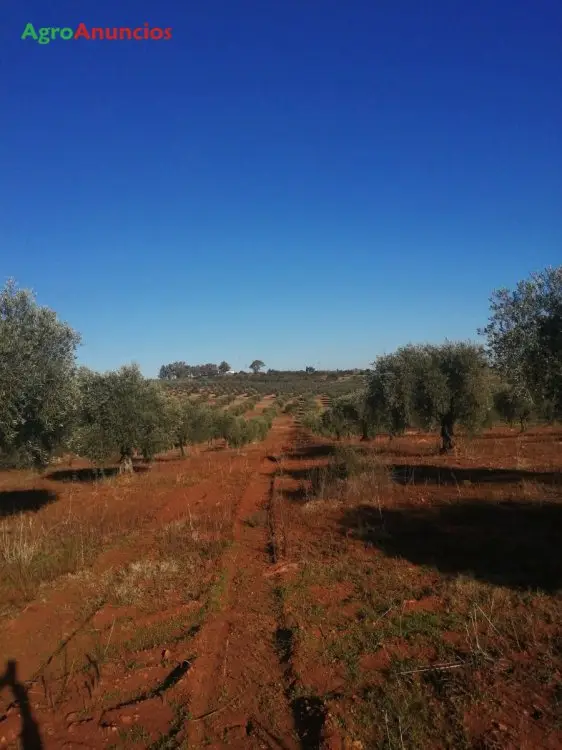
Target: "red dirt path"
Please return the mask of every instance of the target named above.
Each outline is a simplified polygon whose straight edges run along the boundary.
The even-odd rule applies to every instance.
[[[147,498],[152,510],[131,544],[101,553],[92,568],[97,576],[110,567],[138,558],[143,549],[150,551],[152,531],[184,514],[187,503],[194,514],[209,504],[220,503],[224,490],[215,477],[221,466],[238,486],[233,509],[233,542],[221,559],[222,579],[219,606],[208,616],[196,638],[176,643],[162,664],[159,649],[140,654],[132,674],[123,675],[122,668],[110,661],[79,678],[66,666],[66,678],[53,679],[55,693],[66,681],[64,696],[58,703],[42,680],[47,667],[65,651],[67,662],[88,651],[92,627],[100,629],[106,639],[115,620],[115,608],[104,606],[80,622],[82,581],[71,579],[45,593],[2,627],[0,634],[0,654],[18,663],[18,680],[26,685],[45,750],[64,747],[106,747],[109,741],[126,747],[151,745],[146,737],[135,744],[132,728],[139,723],[153,738],[168,732],[174,721],[174,707],[186,707],[192,720],[185,723],[181,733],[191,746],[257,748],[297,748],[299,744],[286,698],[282,671],[275,650],[276,618],[272,591],[275,582],[265,575],[272,565],[268,550],[268,527],[245,524],[246,519],[259,511],[266,513],[276,464],[266,457],[285,449],[293,431],[291,418],[278,419],[265,442],[239,455],[233,450],[212,454],[213,476],[182,492],[172,487],[154,502]],[[185,658],[190,662],[183,677],[164,694],[91,716],[89,708],[99,696],[119,689],[131,693],[145,693],[166,679],[172,667],[186,665]],[[13,744],[20,729],[21,711],[12,704],[7,690],[0,693],[0,746]],[[151,471],[167,476],[185,465],[177,460],[156,464]],[[191,458],[191,470],[202,469],[209,456],[205,454]],[[148,619],[133,607],[128,609],[137,626]],[[168,610],[161,615],[167,617],[175,613]]]

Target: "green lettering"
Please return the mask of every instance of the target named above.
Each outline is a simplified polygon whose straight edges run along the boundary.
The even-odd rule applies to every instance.
[[[33,25],[32,23],[27,23],[24,31],[21,37],[22,40],[28,38],[26,37],[30,36],[35,40],[39,39],[38,38]]]
[[[60,32],[60,28],[58,27],[55,27],[51,28],[51,39],[55,41],[56,37],[57,32]]]
[[[67,27],[60,29],[60,37],[63,39],[67,40],[73,38],[74,34],[74,30],[68,27]]]
[[[50,37],[51,27],[43,27],[39,29],[39,38],[38,40],[39,44],[48,44],[50,41]]]

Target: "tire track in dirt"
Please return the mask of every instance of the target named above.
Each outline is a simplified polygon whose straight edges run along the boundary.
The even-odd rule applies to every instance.
[[[283,673],[284,688],[286,699],[290,706],[301,750],[338,750],[342,747],[339,735],[327,726],[328,710],[323,698],[308,692],[294,663],[295,649],[297,645],[298,632],[295,628],[294,619],[286,610],[286,602],[281,586],[276,592],[277,631],[276,636],[278,657]],[[298,567],[298,563],[290,560],[290,542],[287,538],[286,507],[285,494],[295,490],[295,480],[290,475],[292,468],[302,471],[307,449],[314,442],[308,430],[304,429],[298,417],[293,426],[290,449],[286,451],[272,480],[269,509],[269,522],[271,559],[283,570],[288,573],[294,568]]]
[[[222,609],[209,613],[200,631],[190,643],[190,653],[197,656],[173,683],[178,685],[172,701],[189,709],[188,720],[174,723],[171,707],[161,703],[160,685],[167,685],[177,668],[166,676],[164,667],[152,663],[139,666],[144,685],[137,701],[120,703],[104,713],[104,721],[91,719],[66,728],[64,717],[56,721],[42,714],[41,723],[49,735],[46,747],[58,747],[70,730],[74,733],[73,741],[86,741],[98,746],[107,740],[107,734],[137,710],[143,725],[153,731],[169,726],[180,741],[186,732],[191,746],[285,749],[315,747],[303,740],[302,725],[311,717],[299,715],[311,708],[292,699],[293,677],[285,662],[284,634],[287,629],[275,595],[275,562],[283,562],[284,544],[275,523],[276,475],[281,465],[271,457],[290,451],[298,438],[292,418],[277,419],[266,441],[249,455],[244,473],[247,483],[237,494],[233,532],[234,542],[222,559]],[[144,526],[144,534],[177,517],[183,504],[177,497],[164,497]],[[208,491],[216,500],[221,497],[211,479],[188,491],[192,503],[204,502]],[[113,554],[108,551],[96,561],[108,563]]]
[[[90,569],[93,575],[99,575],[109,568],[125,564],[132,559],[150,555],[153,533],[166,524],[185,514],[186,506],[204,513],[210,497],[225,503],[224,489],[217,478],[217,474],[236,480],[247,472],[244,462],[230,453],[218,457],[215,475],[185,489],[174,486],[163,492],[131,537],[131,543],[109,547],[100,553]],[[43,602],[34,601],[25,611],[8,623],[3,623],[2,630],[17,632],[20,644],[27,633],[30,641],[36,632],[38,615],[45,628],[47,622],[52,623],[53,648],[61,640],[56,638],[58,632],[70,632],[76,623],[76,613],[70,604],[82,601],[79,596],[84,586],[78,581],[61,579],[59,586],[50,591]],[[66,738],[68,730],[65,714],[73,715],[77,712],[69,709],[82,708],[89,717],[78,723],[73,722],[74,741],[87,740],[98,746],[107,740],[107,727],[111,728],[110,717],[117,718],[118,727],[121,712],[129,703],[102,710],[104,722],[98,717],[99,711],[94,711],[95,720],[86,709],[82,692],[78,690],[71,698],[71,704],[53,715],[48,706],[34,706],[40,723],[49,734],[45,739],[46,747],[58,747]],[[143,723],[145,727],[153,724],[157,732],[170,723],[170,710],[152,697],[158,685],[166,683],[166,690],[170,688],[169,679],[178,671],[154,661],[151,648],[146,658],[135,659],[137,666],[127,675],[139,682],[139,697],[129,704],[142,704]],[[49,658],[44,658],[45,646],[43,637],[36,651],[17,651],[18,673],[30,688],[37,692],[34,684],[44,669],[70,642],[76,652],[75,634],[85,656],[90,650],[92,634],[83,632],[86,626],[91,627],[92,618],[100,619],[106,603],[102,601],[88,619],[80,624],[70,637],[63,639],[61,648],[49,651]],[[110,692],[122,681],[118,673],[106,668],[95,679],[97,696],[101,687],[102,675],[105,689]],[[232,494],[233,510],[241,500],[242,488],[228,486],[226,491]],[[176,605],[170,608],[166,607],[158,613],[158,619],[162,621],[178,612]],[[102,626],[100,622],[95,626],[112,635],[115,618],[110,617],[109,622]],[[178,642],[176,651],[180,651],[193,637],[186,632],[185,642]],[[48,688],[57,692],[59,683],[55,680]],[[261,446],[256,446],[258,455],[262,458]],[[12,723],[16,726],[19,720],[14,715]],[[93,691],[86,702],[90,705]],[[183,461],[178,467],[184,468]]]
[[[203,628],[194,645],[197,655],[190,681],[189,720],[186,729],[190,746],[205,746],[215,748],[271,748],[275,750],[295,750],[300,746],[286,692],[284,675],[277,651],[278,622],[271,581],[268,576],[271,571],[269,512],[272,485],[278,466],[270,455],[280,452],[292,429],[292,419],[277,419],[264,445],[264,451],[255,461],[255,470],[239,505],[234,524],[234,543],[226,555],[223,568],[224,586],[222,609]]]
[[[293,455],[311,442],[309,433],[288,419],[284,441],[267,445],[270,455],[263,458],[243,497],[236,520],[234,536],[237,546],[225,562],[226,590],[223,613],[208,623],[199,645],[207,650],[198,658],[198,676],[191,684],[190,714],[192,721],[187,723],[190,746],[287,749],[316,750],[338,747],[326,734],[327,707],[319,696],[307,695],[293,664],[294,639],[296,635],[285,610],[278,578],[297,567],[297,563],[288,559],[282,490],[286,478],[283,474],[284,457]],[[258,515],[259,523],[252,522]]]

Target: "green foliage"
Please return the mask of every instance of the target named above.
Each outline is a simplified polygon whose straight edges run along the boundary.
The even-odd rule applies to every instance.
[[[266,421],[270,428],[274,419],[278,412],[277,406],[271,406],[266,408],[262,411],[261,418]]]
[[[329,408],[322,413],[318,412],[316,403],[309,401],[300,419],[302,425],[313,432],[328,436],[334,436],[338,439],[355,435],[367,439],[374,435],[374,431],[369,419],[365,389],[361,389],[352,393],[333,399]]]
[[[288,401],[283,408],[283,412],[288,415],[295,414],[299,408],[299,402],[295,399],[291,399],[293,400]]]
[[[538,405],[548,402],[555,413],[562,414],[562,266],[555,268],[547,268],[543,272],[532,274],[528,280],[519,282],[514,291],[503,288],[495,291],[491,299],[491,313],[488,325],[479,332],[487,336],[489,348],[497,368],[519,391],[524,392]]]
[[[503,384],[494,394],[494,407],[497,414],[511,426],[516,421],[520,423],[523,432],[533,413],[533,402],[527,391],[508,384]]]
[[[533,414],[551,420],[562,416],[562,267],[549,268],[519,283],[513,292],[503,288],[492,295],[489,324],[480,332],[487,336],[492,369],[482,347],[463,342],[401,347],[392,354],[379,357],[368,374],[358,370],[316,371],[311,365],[300,371],[262,371],[266,364],[257,358],[250,366],[252,373],[240,373],[218,378],[231,370],[227,361],[192,366],[180,361],[161,366],[159,382],[145,380],[135,365],[102,375],[75,367],[75,352],[80,337],[67,325],[59,321],[53,311],[38,306],[31,292],[17,289],[11,280],[0,294],[0,462],[45,466],[53,453],[66,447],[97,462],[117,454],[126,459],[139,450],[147,460],[171,445],[184,446],[220,438],[235,448],[265,437],[278,410],[295,414],[301,424],[316,432],[337,437],[360,435],[366,439],[381,430],[400,435],[408,426],[441,427],[444,448],[451,445],[450,437],[457,422],[475,431],[497,414],[508,422],[519,421],[523,429]],[[243,419],[244,414],[254,409],[260,397],[274,392],[276,401],[256,419]],[[322,414],[313,396],[320,393],[332,403]],[[226,410],[239,395],[247,396],[244,401]]]
[[[226,440],[227,445],[233,448],[240,448],[249,443],[263,440],[266,436],[271,424],[268,420],[260,417],[247,420],[242,417],[233,417],[227,414],[228,418],[223,423],[223,431],[221,436]]]
[[[229,442],[229,437],[233,430],[233,422],[238,418],[228,412],[217,410],[213,410],[213,420],[211,430],[211,435],[212,439],[223,439]]]
[[[74,379],[75,351],[80,339],[77,333],[58,319],[56,313],[45,307],[39,307],[31,291],[19,289],[11,279],[0,293],[0,451],[4,462],[44,467],[57,447],[64,441],[71,427],[76,409],[77,395]]]
[[[483,348],[473,344],[462,342],[447,342],[439,346],[431,345],[411,345],[397,349],[396,353],[377,358],[368,381],[366,404],[366,411],[375,427],[386,429],[392,434],[401,433],[407,426],[418,425],[431,429],[438,425],[452,433],[455,423],[460,422],[470,429],[477,429],[483,425],[491,407],[491,375]]]
[[[183,397],[175,397],[169,400],[169,408],[171,415],[171,433],[174,444],[179,447],[183,455],[186,446],[202,443],[213,438],[213,432],[214,412],[211,408]]]
[[[213,363],[209,363],[198,365],[189,365],[183,361],[178,361],[161,366],[158,377],[162,380],[177,380],[185,378],[195,378],[208,377],[213,378],[220,374],[220,366]],[[227,364],[225,361],[221,365]],[[227,371],[230,369],[228,365]]]
[[[222,437],[224,437],[228,445],[235,448],[238,448],[242,446],[247,442],[247,432],[246,421],[241,417],[235,417],[224,423],[226,428]]]
[[[261,360],[257,359],[255,359],[249,366],[255,375],[256,374],[262,369],[265,367],[265,363]]]
[[[229,409],[230,414],[236,416],[240,416],[244,414],[253,410],[258,402],[258,398],[255,397],[250,399],[246,399],[235,406]]]
[[[259,398],[269,394],[275,394],[286,402],[304,394],[313,395],[321,393],[335,397],[353,392],[363,385],[364,373],[346,370],[332,372],[318,371],[308,374],[304,371],[282,371],[268,370],[267,372],[249,373],[239,372],[220,379],[201,376],[186,376],[160,379],[161,384],[168,390],[177,393],[197,395],[201,400],[206,399],[211,392],[230,394],[233,398],[237,395],[255,396]]]
[[[263,441],[271,428],[273,419],[274,418],[262,416],[248,420],[251,442]]]
[[[400,349],[394,354],[379,356],[373,365],[374,369],[368,376],[366,399],[366,411],[373,428],[382,431],[387,431],[392,435],[402,434],[413,419],[413,406],[412,401],[414,390],[415,354],[410,347]]]
[[[214,436],[214,412],[209,407],[202,405],[193,405],[188,417],[188,432],[187,443],[192,444],[202,443],[210,439]]]
[[[489,368],[483,347],[463,342],[447,342],[441,346],[424,346],[416,383],[415,413],[420,417],[422,425],[428,427],[448,421],[453,425],[458,421],[471,430],[477,430],[482,426],[491,407],[491,381]]]
[[[236,396],[232,393],[227,393],[222,395],[215,399],[215,407],[225,407],[230,403],[235,400]],[[222,392],[222,388],[215,388],[215,393],[217,394]]]
[[[326,434],[326,430],[320,414],[316,412],[309,411],[302,414],[299,420],[300,424],[305,428],[316,434]]]
[[[166,401],[164,394],[156,383],[144,379],[137,365],[121,367],[118,371],[101,374],[82,369],[79,373],[80,401],[80,421],[74,437],[74,448],[77,453],[96,462],[104,461],[117,454],[123,459],[132,457],[135,450],[141,451],[145,459],[151,460],[155,453],[170,446],[174,415]]]
[[[323,430],[329,434],[334,434],[338,439],[356,434],[359,428],[360,420],[360,406],[352,396],[345,396],[334,400],[331,408],[325,411],[320,418],[320,422]]]

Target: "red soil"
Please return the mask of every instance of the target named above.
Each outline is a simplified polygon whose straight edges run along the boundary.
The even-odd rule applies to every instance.
[[[362,698],[347,692],[348,678],[341,661],[327,662],[325,652],[335,633],[350,633],[361,611],[350,580],[310,581],[305,604],[325,614],[302,627],[300,611],[281,595],[283,588],[296,583],[305,563],[327,568],[345,562],[351,574],[382,558],[382,552],[353,535],[344,538],[339,530],[343,506],[338,498],[325,498],[319,511],[305,510],[306,472],[326,464],[329,442],[308,439],[288,417],[281,417],[263,443],[243,451],[195,451],[185,462],[170,456],[154,464],[145,490],[142,475],[107,485],[70,484],[6,472],[0,486],[5,491],[29,485],[59,493],[59,501],[41,509],[36,517],[46,520],[64,517],[69,511],[85,517],[107,511],[111,523],[130,528],[126,541],[99,552],[90,569],[94,578],[132,561],[151,559],[155,536],[165,525],[181,519],[206,517],[210,538],[217,527],[230,542],[213,569],[203,571],[214,584],[216,604],[208,608],[197,632],[184,625],[171,642],[129,652],[125,643],[140,630],[197,614],[203,601],[184,602],[178,592],[167,592],[162,610],[148,612],[140,606],[85,601],[85,577],[68,576],[41,588],[36,599],[0,625],[0,655],[17,663],[17,680],[28,695],[30,712],[46,750],[64,747],[148,747],[161,735],[209,748],[364,748],[344,735],[334,716],[351,716]],[[500,499],[522,489],[532,496],[533,473],[560,471],[560,433],[553,430],[533,431],[521,438],[515,431],[497,430],[461,447],[455,457],[437,456],[434,437],[416,434],[391,442],[381,437],[365,446],[386,464],[405,467],[404,482],[392,490],[392,508],[481,498]],[[502,659],[476,673],[483,693],[498,696],[497,685],[502,685],[501,698],[466,714],[466,724],[478,747],[562,749],[562,731],[550,724],[550,686],[561,679],[559,657],[554,658],[550,683],[526,693],[525,669],[537,662],[541,638],[559,649],[560,622],[535,623],[535,643],[516,655],[501,642],[510,668],[521,670],[520,681],[503,681]],[[391,627],[401,628],[400,618],[440,614],[449,606],[437,592],[438,575],[405,559],[396,564],[408,585],[427,592],[416,598],[408,598],[372,623],[372,628],[390,628],[383,648],[358,658],[365,685],[382,685],[392,659],[412,658],[421,663],[438,663],[438,654],[416,637],[406,643]],[[338,708],[324,717],[320,741],[307,740],[309,728],[293,698],[306,692],[322,696],[340,693]],[[0,681],[0,746],[15,746],[27,708]],[[441,635],[450,646],[463,646],[464,633],[452,630]],[[481,470],[506,469],[502,482],[493,481]],[[309,639],[292,643],[293,634],[306,629]],[[533,599],[520,613],[525,618],[535,605]],[[488,639],[495,635],[482,618]],[[435,480],[436,466],[445,472]]]

